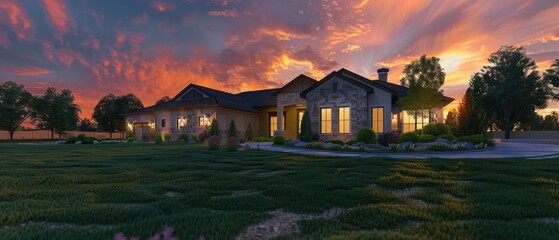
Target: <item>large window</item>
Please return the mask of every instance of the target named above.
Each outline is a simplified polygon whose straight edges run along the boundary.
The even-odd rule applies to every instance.
[[[300,135],[301,131],[302,120],[304,113],[305,110],[298,110],[298,132]]]
[[[205,116],[199,116],[198,123],[199,126],[209,126],[210,124],[209,118]]]
[[[277,115],[272,115],[274,116],[270,116],[270,131],[269,136],[274,136],[275,131],[277,131],[277,124],[278,122]]]
[[[350,132],[350,108],[348,107],[339,107],[338,109],[339,129],[338,129],[340,134],[349,134]]]
[[[331,119],[331,108],[321,108],[321,133],[326,134],[330,134],[331,132],[331,124],[332,126]]]
[[[404,111],[403,114],[404,121],[403,124],[403,131],[406,132],[422,129],[423,126],[428,124],[429,122],[429,112],[427,111]]]
[[[382,107],[376,107],[372,108],[372,128],[375,133],[380,133],[384,132],[384,108]]]
[[[187,118],[185,117],[178,117],[177,120],[177,125],[176,129],[179,130],[182,128],[186,127],[187,123]]]

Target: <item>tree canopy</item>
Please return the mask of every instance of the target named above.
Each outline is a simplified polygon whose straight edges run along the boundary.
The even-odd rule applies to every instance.
[[[27,91],[25,90],[23,85],[19,85],[13,82],[9,81],[0,84],[0,129],[7,130],[9,134],[10,139],[13,139],[13,135],[15,131],[25,120],[29,116],[30,112],[30,103],[32,99],[32,95]]]
[[[131,111],[143,108],[143,105],[139,98],[132,94],[129,94],[121,96],[116,96],[113,94],[108,94],[101,99],[95,107],[93,112],[92,117],[97,123],[99,128],[105,131],[110,132],[112,138],[112,132],[119,131],[125,131],[126,129],[125,118],[123,114],[127,113]]]
[[[91,120],[88,118],[82,118],[84,119],[80,119],[78,123],[78,130],[83,131],[96,131],[97,127],[96,123]]]
[[[552,95],[550,77],[540,77],[538,73],[536,63],[526,55],[526,50],[522,47],[508,46],[503,46],[496,52],[491,54],[488,59],[489,65],[484,66],[478,74],[472,79],[470,84],[473,89],[473,94],[479,95],[479,103],[490,119],[499,128],[505,131],[505,138],[510,138],[510,133],[517,124],[526,116],[532,113],[537,109],[545,108],[547,105],[547,101]]]
[[[458,127],[458,134],[462,136],[472,135],[479,134],[483,134],[487,129],[489,125],[487,117],[484,111],[479,107],[476,96],[471,88],[468,88],[461,101],[458,108],[458,115],[457,119]]]
[[[74,97],[71,91],[67,89],[62,90],[61,93],[57,92],[55,88],[50,87],[46,90],[45,95],[34,98],[32,102],[32,109],[31,116],[34,122],[41,128],[50,130],[59,134],[59,136],[66,131],[77,129],[77,123],[79,119],[78,115],[81,111],[78,105],[74,103]]]
[[[155,103],[156,105],[170,101],[172,99],[168,96],[164,96]]]

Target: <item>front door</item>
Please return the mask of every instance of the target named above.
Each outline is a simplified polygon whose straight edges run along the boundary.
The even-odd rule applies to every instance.
[[[301,126],[302,120],[305,110],[306,109],[298,109],[297,112],[297,139],[300,139],[301,130]]]
[[[150,136],[150,128],[149,123],[134,123],[133,126],[133,132],[134,136],[137,141],[143,141],[147,140]]]

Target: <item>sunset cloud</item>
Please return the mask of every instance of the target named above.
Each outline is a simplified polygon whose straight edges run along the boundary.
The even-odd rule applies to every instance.
[[[559,58],[559,17],[559,3],[555,1],[521,0],[507,1],[506,6],[499,2],[476,0],[439,1],[323,0],[295,1],[252,1],[211,0],[181,1],[159,0],[131,4],[126,1],[93,1],[41,0],[37,6],[28,1],[4,0],[0,2],[0,81],[15,80],[40,93],[49,86],[72,89],[83,111],[81,115],[88,117],[97,101],[106,94],[136,94],[148,106],[163,96],[172,95],[191,82],[232,92],[278,87],[302,73],[319,79],[332,71],[343,67],[373,79],[377,78],[376,68],[390,67],[389,81],[398,84],[405,65],[424,54],[439,57],[447,75],[443,89],[446,95],[457,99],[450,107],[455,106],[464,93],[471,75],[487,63],[487,57],[502,45],[524,45],[530,57],[536,60],[541,72],[549,66],[554,58]],[[45,14],[30,14],[40,10]],[[551,108],[556,109],[558,104],[552,103]]]

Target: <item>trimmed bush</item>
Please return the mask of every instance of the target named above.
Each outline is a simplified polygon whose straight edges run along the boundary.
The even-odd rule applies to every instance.
[[[81,143],[82,144],[93,144],[95,139],[91,137],[84,137],[86,138],[82,138]]]
[[[186,134],[180,134],[178,138],[179,141],[186,141],[184,142],[188,141],[188,135]]]
[[[322,142],[311,142],[307,143],[305,147],[307,148],[314,149],[324,149],[324,146]]]
[[[87,138],[85,134],[79,134],[77,138],[80,140],[78,141],[84,141],[82,140]]]
[[[135,141],[135,137],[131,136],[127,138],[127,142],[134,142]]]
[[[413,132],[405,132],[407,133],[402,133],[400,136],[400,142],[410,142],[414,143],[418,142],[419,136],[417,133]]]
[[[209,150],[219,150],[220,142],[221,140],[219,136],[209,136],[206,141],[208,145]]]
[[[423,135],[432,135],[436,137],[442,135],[451,134],[450,129],[446,124],[442,123],[430,123],[432,124],[428,124],[423,127]]]
[[[282,136],[278,136],[280,135],[276,136],[273,139],[273,143],[276,144],[281,145],[285,144],[285,138]]]
[[[332,146],[329,148],[328,148],[329,150],[340,151],[344,150],[344,147],[340,145],[339,145],[335,144],[337,145]]]
[[[452,142],[457,139],[456,138],[454,135],[450,134],[444,134],[442,135],[437,136],[437,138],[441,138]]]
[[[164,133],[163,137],[165,141],[170,141],[171,137],[171,134],[167,133]]]
[[[418,139],[418,142],[421,143],[425,143],[434,142],[436,139],[436,137],[432,135],[424,134],[425,135],[420,135]]]
[[[219,136],[219,132],[218,123],[215,118],[214,118],[211,123],[211,125],[207,135],[210,136]]]
[[[390,146],[388,145],[394,143],[396,144],[400,142],[399,135],[396,133],[398,132],[392,132],[388,133],[379,133],[378,136],[378,143],[381,145],[386,146]]]
[[[345,143],[341,140],[334,139],[332,140],[328,140],[324,142],[329,143],[335,144],[341,146],[345,146]]]
[[[487,145],[488,146],[494,146],[494,141],[481,134],[476,134],[478,135],[472,135],[460,137],[458,140],[464,142],[469,142],[474,144],[478,144],[483,143]]]
[[[69,137],[71,138],[67,138],[65,142],[65,144],[75,144],[78,140],[79,142],[79,138],[77,137]]]
[[[310,118],[307,110],[305,110],[301,121],[301,129],[300,140],[306,142],[311,142],[313,138],[313,134],[311,131],[311,127]]]
[[[362,142],[368,144],[372,144],[377,143],[377,137],[374,131],[370,128],[363,128],[359,130],[356,136],[356,140],[359,142]]]
[[[235,122],[232,120],[231,120],[228,131],[228,138],[233,137],[238,137],[238,133],[237,132]]]
[[[253,137],[252,142],[272,142],[272,139],[271,138],[263,137],[256,137],[258,138],[254,138]]]
[[[161,133],[158,133],[155,138],[155,144],[162,144],[163,142],[163,138]]]
[[[230,151],[237,151],[240,143],[240,139],[237,137],[229,137],[227,140],[227,150]]]
[[[192,139],[193,141],[199,143],[197,142],[201,142],[199,136],[197,134],[193,134],[192,137]]]
[[[251,122],[249,122],[247,128],[245,132],[245,137],[246,141],[251,141],[253,138],[253,131],[252,127]]]

